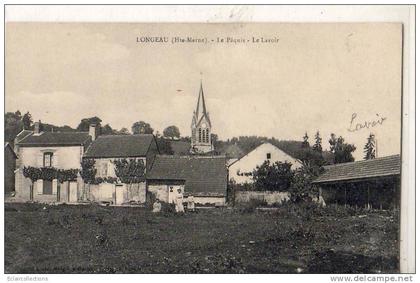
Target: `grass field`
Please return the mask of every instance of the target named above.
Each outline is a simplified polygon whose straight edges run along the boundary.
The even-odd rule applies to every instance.
[[[230,209],[209,209],[183,215],[161,214],[156,216],[143,208],[105,207],[93,205],[72,206],[68,205],[46,206],[39,204],[5,204],[5,273],[297,273],[357,273],[398,272],[398,217],[396,212],[368,212],[341,208],[337,210],[288,205],[275,212],[246,212]]]

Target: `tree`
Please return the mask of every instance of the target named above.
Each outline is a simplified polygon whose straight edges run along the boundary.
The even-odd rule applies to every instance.
[[[5,130],[4,128],[5,134],[5,141],[9,142],[13,142],[18,133],[23,129],[23,125],[21,112],[18,110],[15,112],[9,112],[5,113],[4,120],[5,118]]]
[[[330,147],[330,151],[333,153],[336,147],[337,141],[337,139],[334,133],[331,133],[331,136],[329,140]]]
[[[122,128],[115,133],[118,135],[129,135],[130,133],[128,129],[124,127]]]
[[[163,134],[164,137],[173,139],[175,138],[179,139],[180,137],[180,133],[179,128],[173,125],[174,126],[170,126],[164,129]]]
[[[322,152],[322,137],[321,139],[320,134],[318,130],[315,136],[315,142],[313,146],[313,150],[319,152],[323,153]]]
[[[106,135],[111,135],[115,134],[115,130],[113,129],[112,128],[109,124],[107,124],[102,127],[101,128],[101,134]]]
[[[289,189],[293,175],[291,168],[291,163],[285,162],[286,163],[280,162],[270,163],[269,161],[265,161],[262,165],[257,167],[252,173],[255,186],[257,190],[278,191],[284,191]]]
[[[348,162],[352,162],[354,161],[354,157],[352,156],[352,152],[356,151],[356,147],[352,144],[348,144],[344,142],[344,138],[341,136],[338,138],[336,138],[335,134],[331,134],[331,137],[329,141],[330,145],[330,150],[334,155],[334,162],[335,164]]]
[[[308,143],[308,138],[309,138],[307,134],[307,133],[306,131],[304,137],[303,135],[302,148],[309,148],[310,146],[309,141]]]
[[[304,200],[311,196],[316,195],[318,189],[312,185],[312,182],[323,170],[321,166],[313,166],[304,164],[303,166],[294,170],[290,188],[291,202],[299,202]]]
[[[26,130],[30,129],[31,125],[33,122],[31,114],[28,111],[27,114],[26,112],[22,118],[23,128],[23,129],[27,129]]]
[[[364,147],[364,154],[365,152],[364,160],[373,159],[376,157],[376,145],[375,138],[374,134],[370,133],[369,137],[368,137],[366,145]]]
[[[86,118],[82,119],[78,126],[77,125],[77,130],[83,132],[88,132],[91,124],[99,125],[102,121],[100,118],[95,116],[95,117]]]
[[[133,124],[131,129],[133,134],[153,134],[153,129],[150,125],[150,124],[143,121],[139,121],[134,123]]]

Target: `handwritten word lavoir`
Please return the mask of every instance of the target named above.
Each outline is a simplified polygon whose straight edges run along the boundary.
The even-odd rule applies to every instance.
[[[347,130],[350,132],[355,132],[365,128],[367,129],[378,126],[382,125],[386,119],[386,117],[382,117],[378,114],[376,114],[376,118],[370,121],[357,122],[355,121],[357,117],[357,113],[353,113],[351,119],[349,127]]]

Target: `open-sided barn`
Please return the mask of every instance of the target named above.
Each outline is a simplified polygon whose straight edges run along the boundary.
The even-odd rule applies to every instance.
[[[399,207],[400,193],[400,185],[401,163],[400,154],[390,156],[367,160],[325,166],[325,172],[312,183],[320,186],[320,194],[326,203],[334,203],[361,207],[363,206],[373,208],[386,209]]]

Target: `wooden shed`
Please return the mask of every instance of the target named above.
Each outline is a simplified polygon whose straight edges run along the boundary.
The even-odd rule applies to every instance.
[[[325,166],[325,172],[312,183],[319,186],[321,196],[327,204],[336,204],[379,209],[391,209],[399,207],[400,197],[400,190],[401,160],[400,155],[394,155],[373,159]]]

